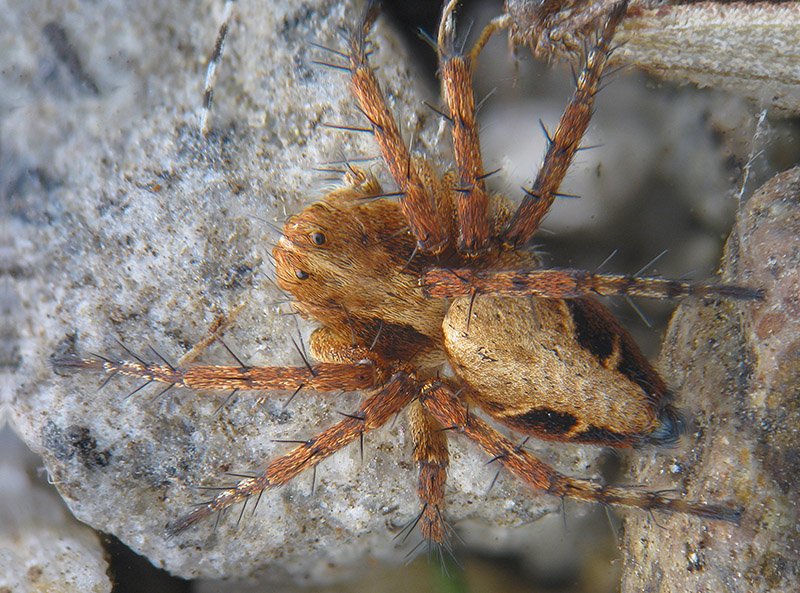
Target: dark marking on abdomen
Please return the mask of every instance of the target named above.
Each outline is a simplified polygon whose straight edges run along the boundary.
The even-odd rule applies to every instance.
[[[567,305],[572,317],[575,329],[575,337],[580,345],[594,355],[600,363],[613,354],[616,333],[613,326],[609,326],[608,319],[599,312],[594,301],[586,299],[568,299],[563,302]]]
[[[577,422],[577,418],[574,415],[541,408],[539,409],[533,409],[521,415],[503,418],[503,422],[523,433],[534,433],[538,436],[543,436],[547,435],[555,437],[568,433]]]
[[[640,434],[627,434],[617,433],[609,429],[595,426],[590,426],[588,429],[580,433],[576,434],[572,440],[579,443],[609,446],[618,448],[639,446],[645,438]]]
[[[628,332],[601,303],[589,298],[565,300],[574,321],[576,337],[579,344],[593,354],[601,365],[605,366],[604,362],[610,354],[615,354],[618,360],[615,370],[640,387],[651,401],[657,404],[663,402],[667,396],[666,385],[650,364]]]

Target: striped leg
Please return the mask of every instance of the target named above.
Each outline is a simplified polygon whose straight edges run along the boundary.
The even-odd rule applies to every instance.
[[[469,413],[450,389],[442,383],[431,383],[422,390],[420,400],[426,409],[444,426],[462,433],[480,446],[490,458],[498,461],[506,468],[533,488],[554,496],[567,497],[606,504],[632,507],[648,510],[661,510],[693,515],[705,518],[738,524],[742,510],[729,507],[666,497],[662,493],[646,491],[633,488],[611,487],[589,480],[568,477],[558,472],[510,441],[482,420]]]
[[[381,426],[410,403],[418,394],[418,386],[410,369],[401,367],[395,371],[386,383],[379,390],[364,401],[358,411],[306,441],[288,453],[273,460],[264,471],[256,476],[243,479],[230,488],[221,491],[212,499],[171,524],[167,528],[170,535],[176,535],[215,512],[219,512],[239,502],[243,502],[266,489],[281,486],[307,469],[314,467],[322,460],[361,437],[365,433]]]
[[[510,247],[522,246],[528,242],[549,210],[591,120],[595,96],[599,88],[602,73],[612,50],[611,44],[616,28],[626,13],[628,1],[622,0],[608,13],[608,18],[601,30],[597,44],[588,53],[585,66],[577,79],[577,87],[550,140],[547,152],[532,188],[527,191],[518,209],[502,233],[503,243]]]
[[[377,78],[368,63],[366,45],[366,37],[377,16],[377,5],[373,3],[367,11],[362,25],[351,39],[350,58],[350,89],[359,107],[370,123],[383,159],[387,164],[400,192],[399,203],[421,250],[426,253],[440,253],[449,241],[448,225],[442,223],[435,207],[435,201],[429,193],[404,141],[396,123],[384,100]]]

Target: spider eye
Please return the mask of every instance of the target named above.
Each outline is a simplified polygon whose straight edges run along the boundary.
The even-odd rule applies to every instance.
[[[321,245],[325,243],[326,239],[325,235],[321,232],[314,232],[311,236],[313,243],[317,245]]]
[[[298,269],[294,271],[296,276],[299,280],[305,280],[309,278],[309,274],[302,270]]]

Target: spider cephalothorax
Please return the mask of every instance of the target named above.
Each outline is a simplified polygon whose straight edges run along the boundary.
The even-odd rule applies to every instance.
[[[627,294],[661,298],[685,296],[757,299],[759,292],[740,287],[691,284],[664,279],[594,274],[586,271],[538,269],[538,260],[526,246],[549,209],[586,130],[615,29],[626,13],[627,0],[620,0],[606,13],[577,81],[577,87],[553,135],[539,175],[515,210],[504,197],[490,195],[485,184],[471,83],[473,63],[496,24],[489,27],[468,55],[454,50],[451,0],[444,8],[438,39],[445,117],[452,129],[455,171],[439,176],[423,158],[412,157],[384,100],[375,73],[367,62],[366,37],[377,14],[371,7],[351,40],[347,58],[351,90],[397,187],[391,202],[372,175],[349,166],[344,184],[287,221],[274,252],[279,285],[293,297],[295,311],[320,325],[311,336],[311,353],[320,363],[301,367],[190,367],[182,369],[139,362],[90,359],[61,360],[59,364],[143,377],[187,388],[229,390],[362,390],[366,396],[359,410],[269,463],[261,473],[239,481],[170,526],[175,535],[205,517],[288,481],[407,408],[419,471],[417,489],[422,509],[416,523],[427,540],[442,544],[446,535],[443,513],[449,434],[463,433],[532,488],[556,495],[649,509],[661,509],[736,522],[741,511],[727,506],[686,501],[650,491],[612,487],[560,474],[505,437],[470,410],[476,407],[511,431],[543,439],[621,447],[671,443],[679,433],[680,421],[666,386],[623,327],[592,295]]]
[[[419,360],[435,354],[439,365],[444,361],[442,323],[448,307],[446,300],[427,298],[420,286],[419,279],[424,271],[434,266],[446,265],[457,268],[468,265],[478,270],[497,270],[530,267],[535,261],[534,256],[526,251],[493,248],[473,257],[466,257],[447,243],[439,254],[429,254],[419,250],[398,203],[379,197],[383,191],[376,180],[360,169],[353,169],[346,175],[346,186],[332,192],[287,222],[274,254],[279,285],[296,299],[293,307],[302,314],[318,322],[341,343],[354,342],[387,359],[407,360],[419,367]],[[455,218],[453,175],[446,175],[441,181],[431,177],[427,180],[435,187],[438,217],[453,231]]]

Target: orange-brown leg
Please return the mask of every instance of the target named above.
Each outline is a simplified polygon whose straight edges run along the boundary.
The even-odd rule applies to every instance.
[[[109,379],[116,375],[135,377],[146,381],[137,391],[148,384],[154,382],[168,385],[167,389],[174,387],[196,390],[227,391],[265,391],[306,389],[319,392],[325,392],[342,390],[351,391],[372,389],[386,380],[385,370],[390,364],[365,347],[346,344],[324,327],[316,330],[311,337],[311,353],[322,363],[300,367],[252,367],[241,364],[237,366],[195,365],[186,367],[169,365],[162,357],[163,364],[149,363],[127,350],[137,360],[68,357],[54,360],[52,365],[61,370],[97,371],[107,374]],[[231,320],[231,316],[217,318],[210,328],[208,336],[179,360],[193,359],[215,339],[219,339],[221,328]]]
[[[475,116],[475,108],[472,82],[473,54],[459,55],[455,48],[452,13],[457,2],[451,0],[444,9],[440,24],[438,38],[439,69],[442,86],[442,95],[447,107],[447,118],[451,125],[454,154],[458,172],[460,186],[456,188],[456,209],[459,233],[457,249],[466,255],[476,255],[487,249],[489,236],[488,197],[485,188],[484,175],[477,122]]]
[[[421,506],[420,514],[408,528],[407,534],[418,524],[424,540],[441,545],[447,545],[447,526],[443,515],[444,504],[443,500],[449,457],[446,437],[439,422],[432,417],[417,400],[408,406],[408,414],[414,445],[414,456],[419,468],[419,474],[417,490]]]
[[[684,297],[749,299],[763,299],[763,290],[731,285],[719,285],[700,283],[691,283],[655,277],[645,277],[609,274],[599,274],[577,269],[560,269],[517,271],[478,271],[467,269],[454,269],[434,268],[426,271],[421,280],[421,285],[426,296],[433,298],[452,298],[477,294],[490,294],[496,296],[515,296],[530,295],[548,298],[575,298],[583,296],[604,296],[625,295],[660,299]]]
[[[190,350],[183,354],[177,362],[177,366],[185,366],[192,363],[203,354],[206,350],[215,340],[219,340],[221,336],[229,325],[235,320],[239,313],[244,307],[243,303],[230,310],[215,317],[207,329],[204,337],[198,342],[194,344]]]
[[[625,16],[628,0],[622,0],[609,11],[607,20],[601,29],[597,44],[588,53],[585,66],[578,77],[576,89],[552,137],[542,165],[532,188],[528,190],[519,207],[500,236],[505,245],[513,247],[523,245],[528,242],[553,203],[563,179],[578,149],[592,116],[595,95],[599,88],[601,76],[611,51],[611,43],[617,26]]]
[[[168,530],[171,535],[178,534],[214,512],[219,512],[264,490],[282,485],[350,443],[360,438],[362,434],[381,426],[405,407],[418,395],[419,387],[409,367],[398,367],[380,390],[364,400],[358,411],[311,438],[288,453],[273,460],[263,472],[254,477],[242,479],[234,486],[220,492],[208,503],[198,507],[169,526]]]
[[[306,367],[260,367],[200,365],[183,368],[137,361],[74,357],[54,360],[52,365],[63,370],[99,371],[111,375],[121,375],[141,378],[148,382],[156,382],[194,390],[218,390],[222,391],[241,390],[257,391],[264,390],[294,390],[303,388],[323,392],[339,390],[353,391],[372,388],[379,383],[379,370],[369,361],[361,364],[341,363],[323,363]]]
[[[496,459],[517,476],[533,488],[555,496],[568,497],[608,504],[634,507],[649,510],[662,510],[693,515],[709,519],[738,523],[742,510],[723,506],[669,498],[660,493],[629,488],[609,487],[590,480],[573,478],[561,474],[514,444],[486,423],[468,412],[453,392],[442,383],[431,383],[423,388],[420,399],[425,408],[446,427],[461,432],[480,446],[492,459]]]
[[[435,202],[427,191],[394,119],[384,101],[378,80],[368,63],[366,47],[366,37],[377,16],[377,5],[372,5],[366,14],[362,26],[352,37],[350,51],[350,85],[351,91],[360,109],[370,123],[382,156],[402,194],[399,198],[400,205],[421,250],[427,253],[439,253],[444,249],[449,239],[446,225],[441,222],[435,208]]]

